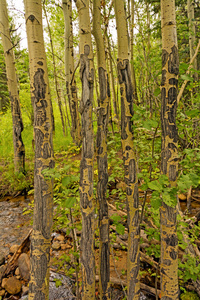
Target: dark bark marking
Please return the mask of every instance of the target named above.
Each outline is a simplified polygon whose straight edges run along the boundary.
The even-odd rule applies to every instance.
[[[92,266],[87,262],[91,262],[91,256],[93,256],[92,249],[89,247],[82,247],[85,245],[90,245],[92,248],[92,230],[93,226],[92,225],[93,221],[92,220],[94,216],[93,217],[93,213],[86,217],[84,212],[83,215],[82,225],[84,229],[85,230],[82,230],[81,242],[82,258],[82,262],[84,266],[84,268],[86,272],[87,283],[90,285],[92,284],[95,279],[93,274],[94,266]]]
[[[177,75],[179,74],[179,63],[178,50],[176,46],[174,45],[171,49],[172,51],[169,56],[168,65],[168,69],[169,73]]]
[[[100,98],[101,104],[106,98],[106,90],[107,92],[106,85],[106,80],[105,71],[101,66],[99,69],[99,82],[100,94]]]
[[[176,235],[174,234],[170,235],[169,237],[169,235],[164,239],[168,247],[169,246],[176,247],[174,246],[178,245],[178,240]]]
[[[164,86],[166,81],[166,75],[167,71],[166,70],[162,70],[162,75],[161,86]]]
[[[43,66],[43,62],[42,61],[38,61],[37,64],[41,66]]]
[[[90,53],[90,49],[89,45],[85,45],[84,48],[84,53],[87,57]]]
[[[129,180],[131,183],[135,183],[136,181],[136,164],[135,159],[131,159],[129,162],[129,171],[128,169],[129,175]]]
[[[103,293],[106,293],[107,289],[107,285],[109,281],[110,268],[109,263],[109,244],[110,243],[106,242],[102,244],[101,259],[101,264],[100,269],[101,279],[103,291]],[[105,299],[107,299],[106,297]]]
[[[126,193],[129,197],[132,193],[134,191],[129,187],[127,187],[126,189]]]
[[[169,180],[172,181],[176,181],[177,177],[178,174],[176,173],[178,173],[176,165],[170,165],[169,168]]]
[[[28,20],[31,20],[29,21],[34,22],[35,18],[36,19],[34,15],[30,15],[28,18]]]
[[[169,56],[169,54],[164,48],[162,51],[162,66],[164,69],[164,65],[165,66]]]
[[[122,140],[126,140],[128,136],[126,132],[127,121],[126,121],[124,117],[125,115],[125,106],[124,99],[125,98],[121,97],[121,136]]]
[[[164,265],[169,266],[172,264],[171,260],[169,259],[164,259],[163,262]]]
[[[169,84],[176,86],[177,89],[178,86],[178,79],[172,78],[169,79]]]
[[[172,251],[169,252],[170,256],[172,259],[172,260],[176,260],[177,258],[177,253],[173,248]]]
[[[38,260],[37,256],[32,256],[32,257],[33,268],[32,269],[34,273],[34,277],[36,281],[37,287],[41,289],[43,284],[45,280],[47,270],[47,266],[48,262],[47,259],[46,254],[42,254]]]
[[[175,100],[176,102],[177,96],[177,88],[173,87],[171,87],[168,91],[168,100],[169,104],[172,104]]]

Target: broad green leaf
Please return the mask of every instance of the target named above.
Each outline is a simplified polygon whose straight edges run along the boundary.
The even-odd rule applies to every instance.
[[[112,219],[114,223],[121,221],[121,217],[119,215],[115,214],[113,214],[110,218]]]
[[[152,190],[160,191],[161,193],[162,189],[162,185],[156,180],[157,181],[152,181],[148,183],[148,187]]]
[[[183,80],[192,81],[193,81],[193,78],[188,75],[184,74],[185,75],[181,75],[181,77]]]
[[[123,235],[125,231],[125,229],[124,225],[121,224],[121,223],[117,223],[119,224],[116,224],[116,231],[121,235]]]
[[[156,88],[154,92],[154,94],[156,97],[161,93],[160,88]]]
[[[70,185],[68,184],[72,181],[71,180],[70,176],[67,176],[63,178],[62,181],[62,185],[66,187],[68,185]]]
[[[76,202],[76,198],[74,197],[68,197],[65,201],[65,208],[72,208]]]

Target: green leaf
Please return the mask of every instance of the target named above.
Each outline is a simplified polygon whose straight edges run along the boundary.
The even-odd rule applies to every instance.
[[[110,218],[112,219],[114,223],[121,221],[121,217],[119,215],[115,214],[113,214]]]
[[[72,208],[76,202],[76,198],[74,197],[68,197],[65,201],[65,208]]]
[[[125,231],[125,229],[124,225],[123,225],[120,223],[119,222],[116,226],[116,231],[121,235],[123,235]]]
[[[152,128],[156,128],[158,126],[158,122],[154,120],[147,120],[143,122],[143,126],[145,129],[152,130]]]
[[[62,181],[62,185],[66,187],[67,186],[68,186],[71,181],[71,180],[70,176],[67,176],[63,178]]]
[[[154,196],[152,199],[151,197],[151,205],[155,210],[156,208],[156,210],[160,208],[162,203],[161,199],[158,197],[155,198]]]
[[[151,190],[155,190],[161,192],[162,190],[162,186],[157,180],[155,181],[148,182],[148,186]]]
[[[199,117],[199,109],[192,109],[194,110],[189,110],[184,113],[189,117],[194,118],[195,117]]]
[[[156,88],[154,92],[154,94],[156,97],[161,93],[160,88]]]
[[[181,77],[183,80],[192,81],[193,81],[193,78],[188,75],[184,74],[185,75],[181,75]]]

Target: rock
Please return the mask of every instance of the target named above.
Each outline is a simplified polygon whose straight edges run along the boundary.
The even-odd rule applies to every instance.
[[[22,289],[22,294],[23,296],[28,294],[29,288],[28,286],[24,286],[23,284]]]
[[[3,265],[1,265],[0,268],[0,278],[3,272],[4,272],[6,267]]]
[[[60,248],[61,247],[59,242],[55,241],[54,243],[53,241],[52,248],[54,250],[59,250]]]
[[[5,292],[5,290],[3,289],[1,290],[0,291],[0,297],[4,296]]]
[[[121,182],[123,181],[119,182],[116,184],[116,189],[123,189],[121,190],[125,192],[126,190],[126,186],[125,182]]]
[[[69,278],[65,276],[54,272],[50,272],[49,294],[49,300],[66,300],[66,299],[70,300],[74,300],[76,299],[71,290],[72,286],[72,282]],[[60,286],[56,287],[56,281],[59,281]]]
[[[63,242],[65,239],[65,238],[61,233],[56,239],[59,241]]]
[[[2,281],[1,285],[3,289],[4,288],[5,288],[6,283],[8,279],[7,278],[3,278]]]
[[[5,288],[8,293],[13,295],[17,294],[21,291],[22,285],[20,281],[13,276],[14,277],[9,277],[6,282],[5,284]]]
[[[19,246],[17,245],[12,245],[9,250],[10,253],[13,254],[18,250]]]
[[[4,264],[5,262],[5,257],[3,253],[0,253],[0,266]]]
[[[179,194],[178,196],[179,200],[184,201],[187,199],[186,195],[182,194]]]
[[[18,261],[19,272],[22,278],[26,281],[28,281],[30,278],[30,260],[29,256],[25,253],[22,253],[19,258]]]
[[[65,244],[61,244],[61,248],[62,250],[71,249],[73,247],[71,245]]]
[[[16,267],[15,274],[16,276],[20,275],[19,266],[17,269]]]

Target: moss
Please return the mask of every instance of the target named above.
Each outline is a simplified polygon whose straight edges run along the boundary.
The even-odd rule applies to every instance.
[[[199,300],[200,299],[196,293],[194,292],[187,292],[181,295],[181,300]]]

